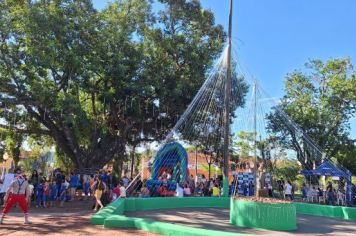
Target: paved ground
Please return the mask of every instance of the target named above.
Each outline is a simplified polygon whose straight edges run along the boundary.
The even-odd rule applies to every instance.
[[[150,211],[132,212],[125,214],[129,216],[145,218],[149,218],[160,221],[171,222],[182,224],[189,226],[208,229],[240,233],[245,233],[255,235],[271,235],[275,236],[294,235],[301,235],[305,236],[310,235],[331,235],[356,236],[356,222],[331,218],[317,217],[302,215],[298,215],[298,230],[293,232],[283,232],[251,229],[245,228],[238,228],[229,224],[229,210],[227,209],[208,208],[204,209],[198,208],[192,208],[190,209],[170,209]]]
[[[18,207],[6,218],[4,224],[0,226],[0,235],[13,236],[58,235],[65,235],[76,236],[83,235],[87,236],[92,235],[99,236],[103,235],[118,236],[134,235],[141,236],[151,236],[156,235],[144,231],[132,230],[127,230],[105,229],[101,226],[94,226],[90,224],[90,218],[93,213],[91,210],[92,201],[76,201],[74,202],[65,203],[64,208],[54,207],[56,208],[30,208],[30,220],[34,223],[30,225],[23,225],[23,216]]]

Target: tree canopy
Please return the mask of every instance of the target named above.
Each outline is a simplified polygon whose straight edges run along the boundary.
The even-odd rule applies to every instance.
[[[202,9],[199,1],[191,0],[159,0],[164,8],[158,13],[151,10],[151,2],[147,0],[114,1],[103,10],[95,10],[90,0],[77,1],[73,0],[45,0],[41,1],[0,1],[0,114],[4,121],[0,123],[1,128],[23,135],[30,135],[35,137],[48,136],[53,139],[60,154],[73,162],[74,166],[80,169],[90,167],[99,168],[112,159],[123,156],[126,145],[138,143],[162,138],[171,127],[187,106],[204,80],[206,73],[222,50],[226,36],[221,25],[215,25],[213,13]]]
[[[353,160],[355,160],[355,140],[350,139],[350,118],[355,116],[356,108],[356,75],[352,65],[349,59],[334,59],[324,62],[315,59],[306,65],[308,70],[304,72],[300,71],[296,71],[287,75],[285,83],[285,94],[281,102],[280,107],[301,127],[305,134],[312,138],[316,143],[325,153],[328,158],[336,158],[347,168],[349,168],[355,175],[356,171]],[[312,168],[314,163],[320,164],[321,159],[321,155],[316,155],[306,143],[299,139],[295,131],[287,126],[283,125],[283,121],[276,111],[268,115],[268,128],[275,136],[278,141],[287,149],[294,150],[297,154],[297,158],[304,168]]]

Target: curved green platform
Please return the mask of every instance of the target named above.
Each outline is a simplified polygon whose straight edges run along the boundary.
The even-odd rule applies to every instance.
[[[312,215],[315,216],[327,217],[338,218],[348,220],[356,220],[356,208],[354,207],[335,206],[329,205],[324,205],[305,203],[295,203],[296,209],[298,214]]]
[[[178,224],[155,221],[148,219],[129,217],[125,216],[123,212],[153,210],[158,209],[181,208],[223,208],[228,209],[230,203],[229,198],[199,197],[187,197],[183,198],[133,198],[119,199],[109,205],[91,217],[91,224],[104,225],[105,228],[134,228],[164,235],[185,236],[231,236],[248,235],[246,234],[240,234],[190,227]]]
[[[230,209],[230,223],[241,227],[258,228],[262,229],[275,230],[283,230],[281,231],[295,230],[297,229],[296,212],[296,208],[294,204],[283,204],[265,203],[250,201],[242,200],[231,198]]]
[[[297,228],[295,219],[296,213],[301,214],[314,215],[326,217],[333,217],[351,220],[356,220],[356,208],[301,203],[283,204],[268,204],[244,201],[246,202],[238,203],[236,199],[207,197],[187,197],[183,198],[133,198],[119,199],[109,205],[92,216],[91,221],[92,224],[101,225],[108,228],[134,228],[164,235],[204,236],[213,235],[225,236],[240,235],[247,235],[189,227],[177,224],[155,221],[141,218],[125,217],[124,212],[152,210],[158,209],[200,207],[203,208],[221,208],[230,209],[230,222],[235,225],[239,222],[239,226],[277,230],[292,230]],[[239,215],[240,212],[246,215]]]

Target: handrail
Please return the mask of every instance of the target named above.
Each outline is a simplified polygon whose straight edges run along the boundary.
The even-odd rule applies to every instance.
[[[125,190],[128,195],[128,191],[133,185],[134,187],[134,185],[138,180],[141,176],[142,174],[142,172],[139,172],[135,177],[129,184],[126,188]]]

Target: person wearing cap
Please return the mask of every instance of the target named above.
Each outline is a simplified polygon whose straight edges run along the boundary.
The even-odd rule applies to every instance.
[[[17,202],[20,207],[25,215],[25,219],[24,223],[26,224],[30,224],[30,222],[28,218],[28,207],[27,200],[29,196],[28,183],[28,181],[23,177],[22,172],[20,168],[17,168],[15,171],[16,175],[15,179],[11,182],[10,186],[7,191],[4,200],[6,203],[0,218],[0,224],[2,224],[5,217],[9,212],[12,207],[14,206]]]

